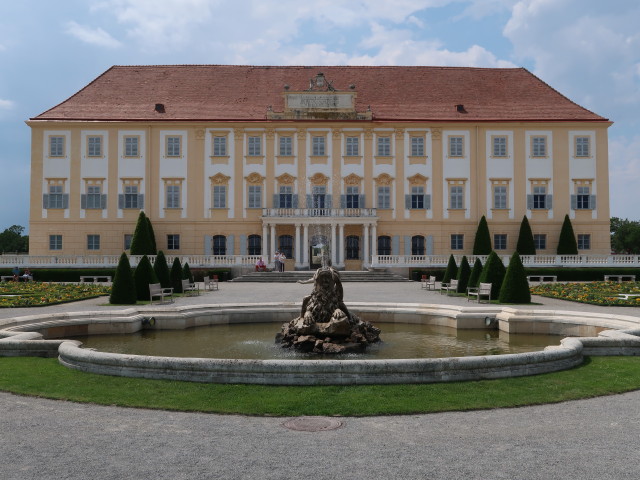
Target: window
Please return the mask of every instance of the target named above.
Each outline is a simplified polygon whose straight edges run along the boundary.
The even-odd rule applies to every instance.
[[[575,140],[576,157],[590,157],[590,147],[589,143],[590,137],[576,137]]]
[[[87,136],[87,155],[91,157],[97,157],[102,156],[102,137],[98,136]]]
[[[449,209],[464,209],[464,187],[457,185],[451,185],[450,188],[450,204]]]
[[[92,185],[85,187],[87,188],[86,201],[84,208],[89,209],[103,209],[102,203],[101,186]]]
[[[293,156],[293,144],[292,137],[289,136],[279,137],[279,156]]]
[[[575,209],[588,209],[592,208],[590,204],[590,186],[578,186],[576,190],[577,190],[576,200],[576,204]]]
[[[493,199],[494,197],[494,202],[493,209],[507,209],[507,187],[502,185],[495,185],[494,188],[494,192]]]
[[[450,136],[449,139],[449,157],[462,157],[464,152],[463,147],[463,137],[459,136]]]
[[[124,185],[124,204],[123,208],[128,209],[135,209],[140,208],[139,206],[138,185]]]
[[[326,186],[313,186],[312,191],[312,208],[321,209],[325,209]]]
[[[290,235],[281,235],[279,238],[279,251],[284,254],[286,258],[293,258],[293,237]]]
[[[167,249],[170,250],[179,250],[180,248],[180,235],[178,234],[168,234],[167,237]]]
[[[181,137],[177,136],[170,136],[166,138],[166,156],[177,157],[181,155]]]
[[[391,156],[391,137],[377,137],[377,156]]]
[[[507,156],[507,137],[503,136],[494,136],[493,139],[493,157],[503,157]]]
[[[547,248],[546,245],[546,234],[535,234],[533,235],[534,241],[534,243],[536,250],[544,250]]]
[[[49,235],[49,249],[52,250],[62,250],[62,235]]]
[[[452,234],[451,237],[451,250],[463,250],[464,239],[464,235],[462,234]]]
[[[213,255],[226,255],[226,237],[222,235],[214,235],[212,241]]]
[[[279,201],[279,208],[293,208],[293,190],[292,186],[280,186]]]
[[[180,185],[166,185],[166,208],[171,209],[176,209],[180,208]]]
[[[49,185],[49,191],[48,195],[45,195],[44,207],[48,209],[63,209],[68,208],[68,196],[63,193],[63,185]]]
[[[213,156],[227,156],[227,138],[224,136],[213,136]]]
[[[359,188],[356,186],[348,186],[346,189],[346,208],[360,208],[359,201]]]
[[[260,156],[261,154],[261,137],[257,136],[251,136],[249,137],[248,138],[248,156]]]
[[[546,196],[547,198],[546,191],[546,186],[533,186],[533,209],[546,209],[547,207]]]
[[[425,255],[425,240],[423,236],[413,236],[411,239],[411,255]]]
[[[346,137],[346,153],[345,151],[346,156],[358,156],[359,154],[359,137]]]
[[[494,234],[494,250],[503,250],[507,249],[507,235],[505,234]]]
[[[261,235],[249,235],[248,240],[248,255],[262,255],[262,250]]]
[[[262,194],[260,185],[250,185],[248,188],[248,208],[261,208],[261,204]]]
[[[411,189],[411,209],[425,209],[424,198],[424,187],[420,186],[413,186]]]
[[[346,254],[345,258],[348,260],[355,260],[359,259],[359,236],[346,236]]]
[[[313,136],[312,139],[312,155],[317,156],[324,156],[325,154],[325,137],[321,136]]]
[[[133,236],[132,234],[124,234],[124,240],[123,244],[124,250],[128,250],[130,249]]]
[[[125,156],[131,157],[135,157],[139,156],[139,138],[136,136],[131,136],[129,137],[124,137],[124,152]]]
[[[547,146],[546,148],[547,139],[546,137],[534,136],[532,139],[532,156],[537,157],[547,157]]]
[[[577,237],[577,246],[579,250],[589,250],[590,248],[590,234],[578,234]]]
[[[379,236],[377,242],[377,249],[378,255],[391,255],[391,238],[388,236]]]
[[[61,136],[50,136],[49,139],[49,157],[60,157],[64,156],[64,145],[65,137]]]
[[[213,208],[223,209],[226,208],[226,192],[227,188],[226,185],[217,185],[213,187]]]
[[[87,236],[87,249],[90,250],[99,250],[100,248],[100,235],[90,234],[88,235]]]
[[[424,156],[425,154],[424,143],[424,137],[411,137],[411,155],[414,156]]]
[[[391,209],[391,190],[390,186],[377,186],[377,208],[382,209]]]

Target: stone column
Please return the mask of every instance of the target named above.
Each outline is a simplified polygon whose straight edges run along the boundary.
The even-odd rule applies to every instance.
[[[336,240],[336,224],[332,222],[331,227],[331,243],[332,247],[331,252],[331,259],[332,265],[336,266],[337,264],[337,252],[338,246]]]
[[[276,232],[275,225],[271,223],[270,227],[271,233],[270,252],[269,250],[270,259],[270,263],[273,263],[274,259],[273,255],[274,255],[276,248],[277,243],[276,240]]]
[[[309,244],[308,235],[309,225],[304,223],[303,228],[303,263],[305,266],[309,266],[309,253],[308,242]]]
[[[363,229],[364,229],[363,262],[363,266],[368,266],[370,262],[369,259],[369,224],[365,224]]]
[[[344,225],[340,223],[339,227],[338,244],[338,262],[340,266],[344,266],[345,262],[343,261],[345,260],[344,253],[344,244],[345,240],[344,235]]]
[[[266,262],[268,263],[269,248],[268,229],[268,225],[265,223],[263,223],[262,228],[262,255]]]
[[[371,237],[371,255],[373,256],[378,254],[377,251],[377,226],[376,224],[372,224]]]
[[[298,268],[300,267],[301,259],[300,250],[301,252],[300,239],[300,232],[301,224],[296,224],[295,227],[295,251],[295,267]]]

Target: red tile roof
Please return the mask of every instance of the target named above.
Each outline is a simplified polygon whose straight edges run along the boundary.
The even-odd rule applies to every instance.
[[[338,91],[349,91],[349,85],[354,83],[357,94],[356,111],[365,112],[370,105],[374,120],[411,121],[608,121],[602,117],[576,104],[523,68],[498,69],[494,68],[382,66],[367,67],[353,66],[237,66],[215,65],[178,65],[174,66],[114,66],[67,100],[39,115],[31,120],[68,120],[137,121],[169,120],[204,121],[231,120],[246,121],[265,120],[269,105],[276,113],[284,110],[284,84],[290,85],[290,91],[303,91],[309,87],[309,80],[321,71]],[[154,108],[157,103],[165,104],[165,113],[157,113]],[[457,104],[463,104],[465,113],[457,112]]]

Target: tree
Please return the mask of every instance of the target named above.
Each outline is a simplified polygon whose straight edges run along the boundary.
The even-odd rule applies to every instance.
[[[194,283],[193,276],[190,270],[189,264],[186,261],[183,267],[183,279],[188,279],[190,283]]]
[[[577,243],[570,219],[566,214],[562,226],[558,243],[557,252],[558,255],[577,255],[578,253]]]
[[[448,261],[448,264],[445,271],[444,276],[442,283],[449,283],[453,279],[457,278],[457,274],[458,268],[453,255],[451,254]]]
[[[133,273],[126,253],[122,252],[115,274],[109,301],[112,304],[123,304],[127,305],[136,304],[137,296]]]
[[[135,288],[138,300],[150,300],[149,284],[159,283],[152,266],[147,256],[148,255],[143,255],[135,270],[134,274]]]
[[[153,268],[158,280],[163,288],[167,288],[171,287],[170,271],[163,251],[159,251],[156,258]]]
[[[155,236],[153,228],[149,217],[146,217],[150,243],[151,248],[150,252],[153,252],[149,254],[156,255],[157,253],[157,248]]]
[[[171,285],[173,288],[174,293],[183,293],[182,287],[182,283],[183,275],[182,267],[179,258],[175,257],[170,273],[171,281]]]
[[[627,219],[621,219],[617,217],[612,217],[610,221],[611,243],[611,248],[613,252],[617,253],[636,254],[640,254],[640,222],[636,221],[631,221]]]
[[[510,260],[498,298],[500,303],[531,303],[531,297],[530,290],[525,270],[520,259],[519,253],[515,251]]]
[[[130,249],[130,255],[155,255],[156,253],[153,247],[149,230],[149,223],[146,216],[143,211],[140,211],[132,239]]]
[[[458,284],[457,291],[459,293],[466,293],[469,280],[471,273],[471,268],[469,264],[466,256],[463,256],[457,275]]]
[[[491,296],[492,299],[498,299],[500,291],[504,278],[506,270],[502,261],[494,251],[492,251],[487,260],[483,268],[479,281],[479,283],[492,283]]]
[[[520,228],[516,249],[517,252],[521,255],[536,255],[536,251],[535,244],[532,231],[528,220],[526,216],[523,216],[523,219],[521,223]]]
[[[473,251],[473,255],[489,255],[492,249],[490,234],[488,226],[487,221],[484,215],[483,215],[478,225],[474,241]]]
[[[475,262],[470,275],[468,283],[468,287],[478,287],[479,280],[483,270],[482,264],[479,258],[476,258]]]
[[[28,252],[28,243],[29,237],[21,235],[24,231],[24,227],[17,225],[13,225],[0,233],[0,253],[7,252],[12,252],[19,253]]]

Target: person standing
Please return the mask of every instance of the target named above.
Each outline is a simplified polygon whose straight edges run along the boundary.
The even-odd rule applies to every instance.
[[[281,271],[280,258],[280,252],[278,251],[276,251],[274,255],[274,271],[279,272]]]

